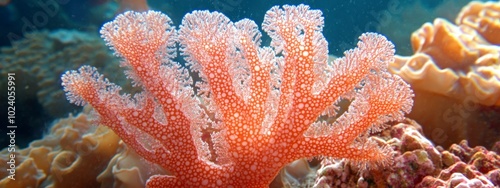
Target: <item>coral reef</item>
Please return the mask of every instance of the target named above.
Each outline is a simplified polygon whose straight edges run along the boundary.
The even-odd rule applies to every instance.
[[[409,87],[401,78],[387,73],[387,64],[393,60],[393,45],[383,36],[372,33],[362,34],[357,48],[346,52],[344,57],[327,63],[327,43],[322,35],[323,19],[319,10],[311,10],[306,5],[286,6],[274,7],[266,13],[263,28],[272,38],[271,47],[260,47],[260,34],[255,23],[247,19],[234,23],[218,12],[198,11],[186,15],[178,31],[171,26],[171,21],[166,15],[153,11],[142,13],[126,12],[102,27],[101,34],[105,40],[117,54],[124,59],[123,65],[129,68],[126,75],[145,90],[135,96],[119,94],[120,87],[111,83],[90,66],[83,66],[77,71],[68,71],[62,77],[64,87],[69,100],[76,104],[90,104],[98,115],[100,123],[109,127],[121,137],[123,141],[141,157],[164,168],[169,174],[152,175],[146,182],[148,187],[187,187],[194,186],[217,187],[267,187],[281,168],[294,160],[305,157],[324,156],[348,159],[360,169],[386,167],[391,161],[390,148],[366,137],[367,133],[377,132],[386,126],[385,122],[402,119],[412,106],[412,92]],[[195,92],[187,69],[173,60],[178,42],[191,70],[200,73],[201,80],[195,83]],[[341,99],[350,101],[347,111],[336,115]],[[329,119],[335,118],[334,123],[327,123]]]
[[[145,160],[127,147],[113,131],[104,126],[94,126],[95,120],[89,112],[90,108],[86,107],[84,111],[76,116],[70,114],[68,118],[63,118],[54,123],[50,131],[41,139],[33,141],[29,146],[23,149],[16,148],[15,155],[16,181],[9,179],[9,171],[0,171],[0,187],[18,188],[31,187],[121,187],[125,188],[144,187],[147,179],[153,174],[167,174],[162,168]],[[5,147],[0,153],[0,168],[9,169],[7,165],[12,165],[8,162],[10,153]]]
[[[406,122],[400,123],[380,133],[371,136],[371,138],[392,146],[394,150],[394,165],[390,168],[383,170],[371,170],[360,173],[358,167],[343,160],[326,160],[322,161],[322,167],[318,170],[318,174],[315,187],[373,187],[455,187],[459,186],[472,187],[491,187],[500,186],[499,182],[500,155],[497,154],[499,142],[490,151],[482,147],[478,146],[473,148],[469,147],[467,142],[463,141],[459,144],[453,144],[447,151],[439,146],[434,146],[428,139],[423,136],[421,127],[414,121],[408,119]]]
[[[495,35],[500,29],[500,2],[472,2],[463,8],[456,20],[456,25],[438,17],[433,23],[426,23],[418,30],[412,34],[411,43],[415,54],[408,57],[396,56],[395,61],[389,65],[389,71],[399,75],[412,86],[415,92],[415,104],[409,117],[416,120],[423,125],[425,134],[435,142],[446,147],[463,139],[469,140],[469,144],[489,146],[500,138],[500,117],[500,58],[500,47]]]
[[[48,114],[55,117],[63,117],[76,108],[68,103],[64,98],[64,92],[61,91],[60,82],[60,75],[69,69],[74,69],[84,64],[90,64],[98,67],[102,67],[105,74],[109,76],[113,75],[117,72],[118,59],[111,55],[103,42],[97,35],[71,30],[58,30],[50,32],[46,31],[28,33],[24,39],[13,42],[12,47],[5,47],[1,49],[0,58],[0,75],[5,75],[9,72],[14,72],[18,75],[23,75],[17,79],[18,90],[17,94],[18,104],[23,104],[25,101],[33,99],[37,100]],[[121,81],[122,85],[127,83]],[[6,84],[2,82],[0,85]]]
[[[0,168],[7,169],[9,154],[15,154],[16,181],[7,177],[9,171],[1,171],[0,175],[3,179],[0,180],[0,187],[7,187],[11,188],[22,187],[99,187],[100,183],[96,181],[96,177],[105,169],[109,162],[116,153],[119,145],[119,137],[109,129],[103,126],[91,126],[87,113],[82,113],[75,117],[71,116],[60,120],[54,124],[49,133],[42,139],[32,142],[27,148],[23,149],[16,148],[15,153],[10,153],[7,148],[0,151]]]
[[[15,72],[22,76],[17,81],[21,106],[28,100],[39,101],[51,115],[62,116],[72,110],[66,100],[62,100],[59,77],[62,72],[87,64],[97,67],[84,66],[77,71],[68,71],[63,77],[63,85],[71,102],[86,106],[81,114],[58,120],[42,139],[34,141],[25,149],[17,147],[13,153],[4,148],[0,153],[0,167],[7,170],[12,164],[16,169],[16,182],[8,178],[9,171],[0,171],[0,187],[167,187],[177,183],[174,187],[478,187],[500,187],[500,100],[499,96],[500,2],[472,2],[461,10],[454,23],[439,18],[423,26],[411,36],[415,54],[409,57],[397,56],[393,62],[393,45],[380,35],[372,33],[362,34],[358,47],[345,53],[345,58],[327,57],[327,43],[322,35],[323,19],[320,12],[303,5],[275,7],[267,12],[262,28],[272,37],[271,47],[260,47],[261,34],[256,24],[247,19],[234,23],[218,12],[196,11],[187,15],[179,29],[175,29],[168,17],[158,12],[125,13],[103,27],[101,33],[108,45],[124,60],[125,74],[117,70],[118,59],[112,56],[102,40],[91,34],[66,30],[33,32],[9,47],[1,49],[0,73]],[[415,91],[413,110],[407,119],[402,116],[410,110],[412,93],[407,84],[399,77],[387,74],[387,70],[400,75]],[[178,52],[186,59],[187,65],[173,61]],[[137,1],[142,9],[147,9],[146,1]],[[10,154],[15,154],[15,163],[9,163]],[[137,87],[122,79],[126,75]],[[116,1],[94,1],[116,5]],[[125,6],[130,1],[119,1]],[[101,76],[96,69],[104,70]],[[30,121],[30,126],[40,126]]]

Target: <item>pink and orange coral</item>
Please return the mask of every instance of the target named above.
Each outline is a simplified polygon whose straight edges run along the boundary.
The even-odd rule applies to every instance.
[[[253,21],[246,19],[234,23],[221,13],[204,11],[195,11],[185,16],[179,29],[175,29],[166,15],[153,11],[142,13],[126,12],[102,27],[101,34],[108,45],[124,60],[123,65],[129,68],[126,73],[137,86],[141,86],[144,91],[134,96],[120,94],[120,87],[111,83],[90,66],[83,66],[77,71],[69,71],[62,76],[63,86],[70,101],[78,105],[91,104],[99,118],[98,122],[109,127],[117,133],[127,145],[147,160],[157,164],[169,171],[172,175],[153,175],[147,182],[147,187],[189,187],[193,186],[214,187],[267,187],[283,166],[299,158],[321,156],[349,159],[363,168],[387,166],[391,160],[391,149],[367,138],[367,133],[379,131],[387,121],[400,120],[411,110],[413,93],[409,87],[400,77],[389,74],[386,69],[394,54],[393,45],[383,36],[372,33],[362,34],[357,48],[346,52],[344,57],[327,63],[328,52],[326,39],[322,36],[323,18],[320,10],[312,10],[306,5],[292,6],[285,5],[282,9],[276,6],[267,12],[262,28],[272,37],[271,47],[260,47],[261,34]],[[188,63],[186,68],[174,60],[177,45]],[[338,114],[340,100],[350,100],[350,105],[345,113]],[[199,73],[201,80],[193,81],[190,71]]]

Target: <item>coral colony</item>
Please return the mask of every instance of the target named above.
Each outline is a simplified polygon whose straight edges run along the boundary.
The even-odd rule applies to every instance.
[[[267,12],[262,27],[272,38],[271,47],[260,47],[261,34],[253,21],[246,19],[233,23],[224,15],[217,12],[195,11],[185,16],[179,29],[173,28],[170,18],[160,12],[150,11],[144,13],[126,12],[102,27],[101,34],[105,41],[123,60],[123,66],[128,67],[127,74],[134,84],[143,88],[143,92],[134,96],[120,94],[120,87],[109,82],[92,67],[84,66],[77,71],[68,71],[62,77],[63,85],[69,100],[76,105],[91,104],[99,118],[97,123],[111,127],[127,145],[147,160],[168,170],[171,175],[152,175],[147,182],[147,187],[188,187],[193,186],[216,187],[267,187],[284,165],[300,158],[322,156],[348,159],[363,169],[368,168],[387,167],[391,162],[391,149],[368,138],[368,133],[380,131],[388,121],[400,120],[411,110],[413,93],[410,88],[400,77],[389,74],[386,69],[394,54],[393,45],[383,36],[373,33],[366,33],[361,36],[357,48],[345,52],[345,56],[332,62],[327,61],[328,53],[326,40],[322,34],[323,21],[322,12],[304,5],[286,6],[282,8],[275,6]],[[188,61],[186,68],[173,60],[179,44],[181,55]],[[351,101],[346,112],[338,113],[340,108],[338,104],[341,100]],[[194,82],[188,71],[199,73],[201,80]]]

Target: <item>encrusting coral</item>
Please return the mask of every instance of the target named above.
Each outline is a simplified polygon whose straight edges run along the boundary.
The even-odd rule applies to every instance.
[[[497,154],[500,149],[500,142],[497,142],[495,147],[490,150],[480,146],[471,148],[465,140],[458,144],[454,144],[447,150],[435,145],[423,136],[421,127],[414,121],[408,119],[379,133],[374,134],[370,137],[382,143],[390,145],[394,150],[394,163],[393,168],[388,168],[383,170],[375,169],[359,173],[358,167],[344,160],[323,160],[321,168],[317,172],[317,177],[315,187],[431,187],[484,187],[491,188],[500,186],[500,155]]]
[[[285,5],[282,9],[276,6],[266,12],[263,28],[272,38],[271,47],[260,47],[261,34],[253,21],[246,19],[234,23],[221,13],[204,11],[195,11],[185,16],[179,30],[172,28],[170,19],[166,15],[153,11],[142,13],[126,12],[102,27],[101,34],[109,46],[124,60],[123,65],[129,68],[126,73],[143,92],[134,96],[119,94],[120,87],[109,82],[92,67],[84,66],[77,71],[68,71],[62,76],[63,86],[70,102],[80,105],[89,103],[98,115],[100,124],[108,126],[119,135],[126,144],[145,159],[166,169],[171,175],[152,175],[146,183],[148,187],[267,187],[284,165],[300,158],[320,156],[349,159],[361,169],[389,166],[391,159],[391,149],[367,138],[367,133],[380,131],[388,121],[399,120],[410,111],[412,104],[412,91],[402,79],[387,72],[386,67],[393,60],[394,46],[383,36],[372,33],[362,34],[357,48],[346,52],[345,57],[337,59],[331,63],[327,62],[327,43],[321,32],[323,25],[321,11],[311,10],[306,5],[292,6]],[[200,74],[201,80],[196,82],[194,88],[188,69],[173,61],[177,43],[181,46],[180,50],[187,60],[190,70]],[[342,114],[336,114],[339,100],[350,100],[350,107]],[[336,118],[332,125],[324,120]]]

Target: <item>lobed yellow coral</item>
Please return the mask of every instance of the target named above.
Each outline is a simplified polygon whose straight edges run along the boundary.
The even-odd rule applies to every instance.
[[[389,68],[391,72],[399,75],[412,86],[415,92],[415,104],[412,112],[409,116],[425,126],[424,132],[435,142],[446,147],[463,139],[468,139],[472,145],[489,145],[499,138],[498,133],[494,128],[495,117],[499,115],[500,99],[500,48],[498,34],[500,30],[500,2],[472,2],[459,13],[455,24],[439,18],[435,19],[433,23],[427,23],[412,34],[411,39],[414,55],[406,57],[396,56],[395,61],[389,64]]]
[[[401,76],[415,88],[460,99],[470,96],[475,102],[489,106],[500,106],[500,46],[490,43],[486,40],[474,29],[465,25],[454,25],[443,19],[438,18],[432,24],[428,23],[424,24],[421,28],[412,35],[412,46],[415,51],[415,55],[408,57],[404,57],[398,56],[394,62],[390,64],[390,70],[395,73]]]
[[[456,20],[457,25],[465,25],[472,28],[478,32],[485,39],[489,42],[496,45],[500,44],[500,38],[497,33],[500,33],[500,3],[496,2],[487,2],[483,3],[477,2],[472,2],[466,7],[465,7],[457,17]]]
[[[22,149],[16,148],[15,156],[16,166],[16,180],[12,180],[7,178],[6,174],[0,174],[4,178],[0,180],[0,187],[7,187],[11,188],[22,187],[99,187],[100,183],[94,178],[103,171],[110,160],[115,154],[118,147],[119,137],[107,128],[102,126],[96,127],[91,125],[86,113],[82,113],[75,117],[71,116],[61,120],[53,126],[49,134],[42,139],[32,142],[28,148]],[[5,149],[0,152],[0,168],[6,169],[7,160],[10,153]]]

